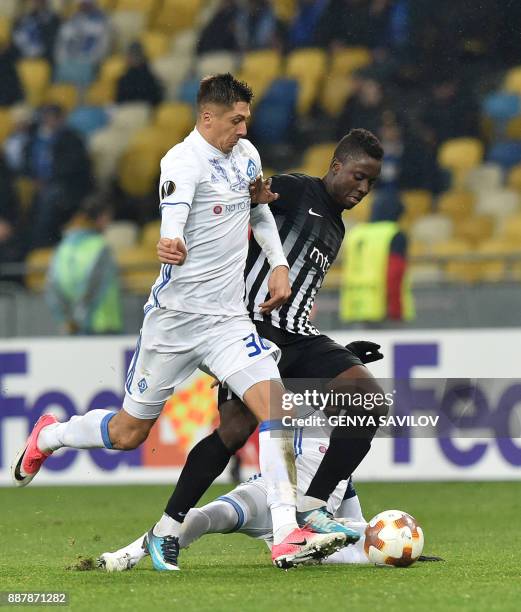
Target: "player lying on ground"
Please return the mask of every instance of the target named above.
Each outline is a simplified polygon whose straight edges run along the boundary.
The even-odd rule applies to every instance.
[[[256,475],[229,492],[201,508],[192,508],[186,516],[179,538],[179,546],[184,549],[207,533],[231,533],[238,532],[265,541],[271,549],[273,541],[273,531],[267,496],[266,483],[261,475]],[[356,544],[345,547],[328,557],[326,561],[330,563],[369,563],[363,548],[364,534],[366,523],[362,515],[360,503],[350,478],[339,483],[327,502],[327,510],[330,514],[342,519],[345,525],[359,533],[360,538]],[[318,468],[327,449],[329,439],[328,435],[318,438],[307,438],[303,429],[295,430],[294,441],[295,462],[297,469],[297,498],[303,496]],[[114,552],[103,553],[98,560],[98,566],[109,571],[120,571],[132,568],[148,554],[148,535],[145,533],[129,545]]]
[[[251,207],[250,183],[262,173],[260,157],[255,147],[245,139],[253,94],[250,88],[227,74],[202,79],[198,94],[198,114],[195,128],[185,140],[172,148],[162,160],[160,184],[161,236],[169,240],[171,260],[162,266],[145,307],[143,326],[126,381],[123,409],[117,411],[96,409],[61,423],[52,415],[43,415],[35,425],[26,444],[17,455],[12,466],[12,477],[18,487],[29,483],[52,452],[62,447],[130,450],[139,446],[146,438],[174,389],[199,368],[210,373],[234,391],[261,424],[259,440],[259,461],[273,503],[271,508],[274,531],[273,562],[282,567],[344,543],[346,534],[315,533],[309,529],[300,529],[297,524],[293,458],[284,450],[291,445],[292,430],[280,426],[281,403],[284,391],[274,357],[280,352],[274,343],[261,339],[247,313],[243,298],[245,291],[244,269],[248,247],[248,225],[266,254],[269,268],[269,299],[265,303],[266,312],[285,303],[291,292],[288,280],[288,266],[272,214],[267,206]],[[179,522],[165,514],[149,533],[149,548],[156,570],[177,570]],[[277,197],[260,181],[258,202],[266,203]],[[279,436],[270,435],[270,427],[281,428]]]
[[[275,218],[284,253],[290,267],[289,276],[292,288],[290,299],[280,309],[266,310],[266,301],[271,295],[269,280],[269,262],[255,238],[250,241],[246,270],[246,305],[260,336],[274,342],[281,350],[279,369],[283,379],[298,378],[319,378],[330,381],[330,387],[337,389],[354,380],[362,393],[381,393],[382,389],[363,363],[373,360],[362,350],[358,354],[319,332],[308,319],[315,297],[340,249],[345,233],[342,212],[358,205],[371,190],[380,173],[383,150],[377,138],[367,130],[355,129],[341,139],[336,148],[326,176],[319,178],[296,173],[272,177],[271,189],[280,196],[269,205]],[[231,388],[219,390],[220,425],[217,430],[202,440],[191,450],[176,487],[165,509],[164,520],[175,520],[178,530],[190,508],[194,507],[211,484],[225,469],[231,456],[243,445],[258,424]],[[335,531],[344,529],[329,518],[323,508],[338,482],[352,474],[368,452],[376,428],[359,426],[348,438],[340,427],[334,430],[325,458],[299,504],[297,518],[300,524],[316,529]],[[161,239],[158,245],[158,255],[161,263],[172,263],[174,256],[170,240]],[[264,201],[255,196],[253,201]]]

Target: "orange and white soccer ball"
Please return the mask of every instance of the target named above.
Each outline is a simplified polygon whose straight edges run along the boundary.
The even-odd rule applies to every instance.
[[[383,565],[383,564],[404,567],[411,565],[421,555],[424,544],[424,537],[422,529],[412,516],[400,510],[387,510],[374,516],[366,527],[364,547],[366,555],[372,563]]]

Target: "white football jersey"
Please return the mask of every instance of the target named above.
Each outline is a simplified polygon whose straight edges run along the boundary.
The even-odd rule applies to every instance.
[[[179,311],[203,314],[215,314],[242,315],[247,313],[244,301],[244,271],[248,248],[248,229],[250,217],[249,183],[261,173],[261,163],[258,150],[247,140],[241,138],[230,154],[226,155],[206,141],[195,128],[183,142],[173,147],[162,159],[159,191],[161,208],[168,206],[187,206],[190,212],[183,232],[188,254],[183,266],[162,265],[160,274],[153,286],[147,304]]]

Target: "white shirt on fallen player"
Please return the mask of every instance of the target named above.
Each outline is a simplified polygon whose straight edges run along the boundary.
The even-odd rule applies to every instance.
[[[195,128],[184,141],[170,149],[161,161],[160,204],[162,215],[161,236],[170,238],[183,237],[188,253],[185,263],[181,266],[162,265],[160,274],[153,286],[147,304],[178,311],[204,314],[246,315],[247,311],[244,302],[244,271],[248,247],[248,229],[250,222],[255,236],[259,235],[272,267],[288,264],[282,251],[271,238],[277,230],[269,207],[260,205],[254,208],[250,206],[249,184],[262,173],[260,157],[255,147],[247,139],[241,139],[229,154],[225,154],[210,144]]]

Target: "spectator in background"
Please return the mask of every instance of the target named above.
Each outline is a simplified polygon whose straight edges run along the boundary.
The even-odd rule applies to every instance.
[[[358,224],[350,231],[347,241],[347,251],[343,261],[340,316],[342,320],[352,323],[382,323],[386,321],[404,321],[414,318],[414,302],[407,275],[407,240],[398,223],[403,207],[396,192],[382,191],[375,198],[370,222]]]
[[[234,0],[221,0],[218,8],[216,12],[200,33],[196,50],[197,55],[219,51],[235,52],[239,50],[239,43],[237,39],[236,24],[236,19],[238,8],[238,3]]]
[[[119,79],[117,85],[116,101],[119,103],[140,101],[149,103],[151,106],[155,106],[161,102],[163,98],[163,90],[162,85],[150,69],[146,56],[140,43],[135,42],[130,45],[127,54],[127,70]]]
[[[11,109],[12,128],[9,135],[3,143],[3,150],[6,164],[11,172],[16,175],[20,175],[24,173],[26,163],[25,158],[25,154],[31,133],[33,114],[32,110],[29,106],[19,105]]]
[[[275,48],[282,49],[283,44],[282,27],[269,0],[249,0],[239,9],[236,19],[236,24],[237,40],[242,51],[248,51],[269,48]]]
[[[112,217],[111,209],[97,196],[91,196],[83,201],[80,209],[65,227],[64,235],[52,259],[47,278],[46,297],[53,314],[64,332],[68,334],[99,334],[120,333],[122,329],[121,305],[117,267],[102,232],[110,222]]]
[[[36,191],[31,214],[32,224],[30,248],[51,246],[59,240],[59,229],[63,223],[78,207],[79,203],[92,189],[92,178],[89,158],[83,142],[76,132],[66,126],[63,110],[54,104],[41,108],[40,119],[32,131],[26,150],[26,174],[35,181]]]
[[[15,65],[16,55],[14,48],[6,43],[0,42],[0,106],[10,106],[23,100],[24,95],[21,83]]]
[[[373,132],[378,135],[382,122],[382,116],[386,107],[384,100],[382,85],[375,79],[362,73],[356,80],[355,85],[355,92],[353,96],[349,98],[337,122],[337,133],[338,135],[347,133],[353,125],[359,126]]]
[[[2,156],[0,154],[0,263],[6,263],[17,262],[22,259],[22,250],[18,234],[18,221],[19,207],[15,189],[13,183],[13,178]]]
[[[109,20],[103,11],[98,8],[96,0],[77,0],[78,10],[67,20],[63,22],[59,29],[55,51],[55,59],[57,76],[59,80],[67,80],[81,84],[86,84],[92,80],[100,63],[107,55],[110,49],[111,31]]]
[[[27,12],[17,20],[14,26],[12,35],[13,43],[20,57],[29,58],[43,58],[52,63],[55,42],[60,22],[59,18],[49,5],[49,0],[30,0]]]
[[[316,43],[317,30],[322,16],[330,0],[299,0],[298,5],[297,12],[289,28],[287,41],[290,48],[307,47],[313,47]]]

